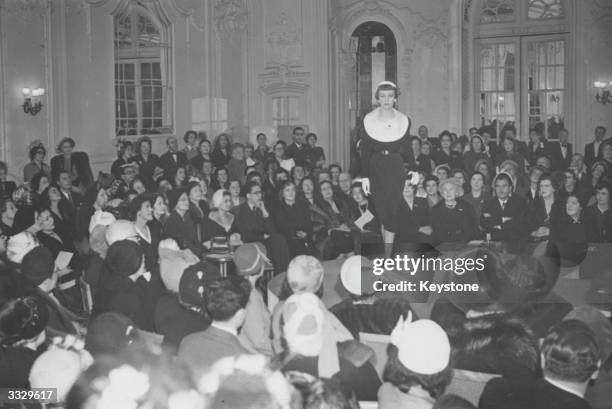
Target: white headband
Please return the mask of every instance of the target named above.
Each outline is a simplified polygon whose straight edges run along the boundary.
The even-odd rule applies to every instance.
[[[377,86],[377,88],[382,86],[384,85],[388,85],[394,87],[392,88],[397,88],[396,84],[390,81],[381,81]]]

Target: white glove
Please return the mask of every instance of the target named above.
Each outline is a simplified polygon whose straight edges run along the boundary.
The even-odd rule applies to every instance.
[[[370,195],[370,182],[369,178],[362,178],[357,180],[361,183],[363,191],[364,191],[365,195]]]

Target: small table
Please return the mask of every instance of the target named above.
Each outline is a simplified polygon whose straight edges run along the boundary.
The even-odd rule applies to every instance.
[[[219,263],[221,277],[227,277],[228,273],[228,264],[233,258],[233,252],[225,252],[223,253],[215,253],[205,254],[205,258],[211,261],[215,261]]]

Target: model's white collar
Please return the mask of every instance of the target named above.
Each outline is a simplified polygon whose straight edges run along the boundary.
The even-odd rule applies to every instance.
[[[380,108],[376,108],[365,116],[364,121],[364,127],[369,136],[374,139],[381,142],[392,142],[402,138],[406,133],[410,125],[410,122],[407,116],[400,112],[394,109],[393,110],[395,117],[389,121],[382,121],[380,118]]]

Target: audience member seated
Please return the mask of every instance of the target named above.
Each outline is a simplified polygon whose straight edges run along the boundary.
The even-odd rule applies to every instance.
[[[480,232],[473,208],[459,197],[463,195],[463,189],[455,178],[450,178],[440,181],[439,190],[443,200],[434,206],[431,210],[431,219],[432,239],[437,243],[463,243],[480,238]]]
[[[522,379],[493,379],[486,386],[480,399],[479,408],[484,409],[500,409],[521,407],[527,409],[551,408],[560,409],[586,409],[592,407],[583,399],[590,381],[596,378],[601,364],[599,357],[599,347],[595,334],[583,323],[576,320],[567,320],[552,328],[544,340],[541,347],[541,364],[543,377],[536,380]]]
[[[231,146],[230,153],[231,156],[226,166],[228,172],[228,176],[229,180],[239,180],[241,185],[245,183],[246,169],[247,166],[244,157],[244,145],[240,143],[235,143]]]
[[[211,160],[214,168],[218,169],[224,167],[228,164],[230,157],[230,150],[231,144],[230,135],[223,133],[218,135],[215,139],[213,144],[214,148],[211,154]]]
[[[437,204],[441,199],[438,189],[438,183],[439,179],[433,175],[429,175],[424,179],[423,184],[424,189],[426,193],[426,198],[429,208],[431,208]]]
[[[448,336],[440,326],[431,320],[418,320],[411,322],[412,318],[410,313],[406,319],[400,319],[391,334],[391,341],[387,350],[388,357],[383,376],[383,383],[378,392],[378,409],[428,408],[432,408],[438,398],[442,396],[452,377],[452,368],[450,362],[451,349]]]
[[[426,199],[415,196],[416,188],[415,182],[418,183],[417,179],[418,175],[411,172],[409,176],[405,181],[403,191],[403,197],[398,204],[395,213],[395,222],[389,228],[394,234],[393,253],[411,252],[418,254],[432,250],[431,244],[433,231],[431,225],[429,207]]]
[[[310,211],[307,203],[297,196],[295,185],[290,181],[286,181],[279,188],[280,199],[272,214],[274,221],[276,227],[286,240],[290,251],[291,257],[302,254],[313,254],[314,250],[312,241],[313,233],[313,226],[310,217]]]
[[[463,168],[463,163],[462,159],[461,154],[453,150],[451,150],[451,146],[453,142],[450,132],[445,130],[439,136],[440,145],[440,149],[433,153],[433,159],[436,166],[442,165],[446,165],[450,168]]]
[[[200,140],[196,131],[192,130],[189,130],[185,132],[183,139],[185,144],[185,146],[182,151],[185,155],[188,161],[199,155],[198,147]]]
[[[340,273],[341,285],[351,294],[348,298],[330,308],[330,310],[351,333],[355,339],[359,339],[359,333],[381,334],[390,335],[400,317],[404,319],[411,313],[410,301],[403,297],[382,297],[380,293],[373,290],[374,281],[378,278],[372,273],[373,269],[372,261],[362,256],[355,255],[348,258],[343,262]]]
[[[480,135],[475,135],[471,137],[470,142],[469,150],[463,154],[463,159],[464,169],[470,173],[474,171],[476,165],[480,160],[484,160],[491,164],[492,160],[490,154],[486,149],[486,147],[482,138]]]
[[[6,300],[0,304],[0,385],[9,388],[29,388],[29,376],[30,370],[36,359],[45,349],[44,345],[46,338],[46,329],[48,321],[48,308],[42,300],[34,296],[23,296]]]
[[[168,207],[171,212],[164,224],[162,237],[175,239],[182,249],[188,248],[197,256],[201,256],[205,249],[201,242],[198,240],[196,227],[189,212],[189,199],[185,190],[172,190],[168,192]]]
[[[231,211],[232,206],[230,193],[227,190],[221,189],[215,192],[212,201],[212,206],[213,210],[203,220],[203,226],[202,231],[203,235],[202,240],[205,242],[221,240],[223,245],[227,246],[231,245],[233,246],[241,244],[241,237],[236,224],[236,218]]]
[[[211,282],[220,277],[220,272],[216,266],[208,262],[201,262],[188,250],[180,250],[175,242],[168,239],[160,244],[160,252],[161,276],[168,292],[160,297],[155,308],[155,329],[164,336],[163,345],[169,349],[172,353],[176,353],[183,339],[190,334],[206,330],[210,325],[212,320],[206,308],[206,296],[205,292]]]
[[[154,191],[157,179],[163,174],[163,172],[158,155],[152,153],[152,140],[147,136],[143,136],[138,139],[135,145],[135,150],[136,156],[133,156],[129,161],[138,164],[139,170],[139,175],[145,183],[147,190]]]
[[[600,243],[604,242],[608,243],[612,243],[612,211],[611,207],[612,199],[611,193],[612,189],[611,185],[607,184],[601,184],[596,187],[595,203],[585,209],[584,216],[584,221],[586,226],[587,238],[589,242]]]
[[[319,184],[319,190],[315,195],[314,203],[310,205],[310,216],[314,236],[313,241],[316,243],[317,253],[322,260],[328,260],[336,258],[341,255],[354,252],[356,250],[357,238],[357,232],[353,230],[354,226],[349,226],[351,218],[350,212],[344,201],[338,199],[335,195],[332,183],[328,181],[324,181]]]
[[[485,186],[485,177],[481,172],[475,171],[470,178],[469,183],[470,187],[469,192],[465,193],[461,198],[466,202],[472,206],[477,221],[479,221],[481,217],[481,211],[483,203],[488,200],[491,199],[491,195],[486,191]]]
[[[554,246],[548,251],[558,251],[563,266],[575,266],[581,263],[586,256],[588,246],[587,241],[586,226],[584,222],[583,211],[579,198],[573,194],[569,194],[559,206],[564,206],[560,213],[551,225],[550,230],[550,235],[549,246]]]
[[[373,366],[359,349],[365,349],[356,341],[349,341],[350,347],[344,348],[340,340],[336,339],[333,329],[327,322],[325,308],[317,296],[311,293],[301,293],[290,296],[283,305],[282,319],[283,323],[283,337],[288,348],[276,358],[280,363],[282,372],[295,371],[304,372],[316,377],[337,379],[348,398],[355,394],[358,400],[371,401],[375,400],[380,381]]]
[[[106,257],[107,274],[101,276],[99,287],[94,295],[92,316],[96,316],[105,312],[116,312],[121,313],[132,319],[139,330],[154,331],[154,312],[150,302],[147,285],[151,275],[145,271],[145,262],[142,248],[136,242],[129,240],[119,240],[110,245]]]
[[[495,177],[494,186],[496,197],[489,199],[483,203],[480,223],[488,238],[497,241],[516,241],[520,240],[526,236],[525,221],[525,215],[527,207],[525,201],[521,196],[512,193],[514,184],[509,174],[501,173]]]
[[[177,138],[173,136],[167,138],[166,143],[167,151],[159,157],[159,165],[164,171],[164,176],[173,180],[179,168],[183,168],[183,171],[189,162],[184,152],[179,151],[178,142]]]
[[[557,183],[555,179],[548,175],[544,175],[539,179],[538,188],[538,193],[535,199],[528,205],[527,212],[527,221],[532,240],[545,240],[549,238],[551,226],[556,223],[563,211],[563,206],[561,201],[556,200]]]
[[[64,242],[55,230],[54,219],[50,210],[45,208],[40,208],[35,215],[36,229],[38,230],[36,236],[41,245],[49,249],[54,260],[56,259],[60,251],[74,252],[74,246],[72,242]]]
[[[131,141],[125,140],[119,140],[117,143],[117,159],[112,163],[111,168],[111,175],[117,179],[121,179],[122,173],[123,175],[122,167],[130,162],[130,160],[134,155],[134,147]]]
[[[237,334],[244,323],[250,288],[249,282],[240,277],[233,276],[228,278],[221,278],[214,280],[204,290],[204,295],[206,302],[206,309],[212,319],[212,323],[206,330],[190,334],[184,338],[180,344],[178,352],[178,359],[187,365],[198,377],[221,358],[236,356],[250,352],[241,345]]]
[[[246,308],[246,314],[244,323],[241,329],[239,337],[242,345],[253,352],[269,356],[273,355],[272,347],[270,338],[271,328],[270,314],[263,298],[263,295],[257,285],[258,280],[263,276],[265,270],[272,267],[266,253],[266,249],[260,242],[243,244],[234,251],[233,258],[237,273],[247,279],[250,284],[251,288],[248,301]]]
[[[11,199],[4,199],[0,204],[0,230],[3,235],[8,238],[15,235],[20,231],[14,226],[15,222],[15,217],[17,213],[17,208],[14,203]]]

